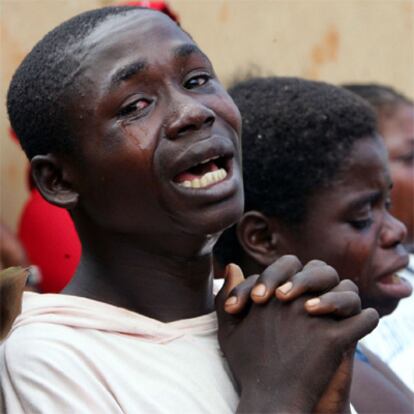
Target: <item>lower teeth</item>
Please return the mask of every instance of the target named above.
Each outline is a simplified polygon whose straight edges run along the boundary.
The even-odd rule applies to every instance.
[[[179,183],[179,185],[188,188],[203,188],[215,183],[219,182],[225,179],[227,175],[227,173],[225,169],[222,168],[216,171],[205,173],[201,178],[197,178],[192,180],[187,180],[183,182]]]

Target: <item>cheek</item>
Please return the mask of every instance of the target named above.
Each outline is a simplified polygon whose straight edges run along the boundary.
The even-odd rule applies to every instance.
[[[231,98],[224,90],[222,95],[220,95],[219,100],[216,104],[215,112],[223,119],[237,132],[240,137],[241,133],[241,116],[238,108],[234,102]]]
[[[324,254],[320,258],[336,269],[341,279],[350,279],[354,281],[360,289],[366,290],[370,283],[371,269],[372,269],[377,242],[378,229],[373,226],[364,233],[353,230],[347,224],[339,227],[332,233],[330,238],[325,238],[323,242],[315,243],[314,250],[318,251],[318,246]],[[341,235],[338,237],[331,237],[336,234]]]
[[[138,148],[142,153],[141,158],[147,159],[146,153],[153,152],[158,140],[157,140],[159,125],[155,122],[141,122],[136,120],[133,122],[124,122],[119,125],[120,131],[122,135],[122,139],[129,145],[133,148]]]
[[[375,247],[376,245],[375,238],[366,236],[358,237],[358,240],[352,240],[345,243],[341,262],[342,262],[341,268],[339,272],[341,278],[348,278],[354,281],[362,291],[364,290],[369,286],[370,282],[371,269],[373,264]]]

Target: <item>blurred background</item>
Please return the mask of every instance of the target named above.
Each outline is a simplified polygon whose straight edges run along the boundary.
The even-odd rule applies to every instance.
[[[260,75],[287,75],[327,81],[332,83],[355,82],[377,82],[392,86],[414,99],[414,1],[410,0],[170,0],[169,5],[179,18],[184,29],[190,32],[212,61],[221,80],[227,85],[234,79],[240,79],[249,74]],[[19,215],[28,195],[27,176],[27,161],[19,147],[10,137],[5,105],[6,93],[12,74],[23,58],[40,38],[56,25],[82,11],[116,3],[108,0],[1,0],[1,45],[0,170],[0,219],[14,231],[17,227]]]

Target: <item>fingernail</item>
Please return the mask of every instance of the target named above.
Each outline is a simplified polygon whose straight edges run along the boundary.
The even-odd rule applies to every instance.
[[[237,304],[238,300],[239,299],[235,296],[232,296],[228,298],[225,302],[225,306],[232,306],[236,304]]]
[[[309,307],[314,307],[320,304],[321,301],[320,298],[313,298],[306,301],[306,306]]]
[[[286,295],[292,288],[293,287],[293,283],[289,281],[277,288],[279,289],[276,289],[282,292],[282,293]]]
[[[259,284],[252,290],[251,294],[255,296],[261,297],[265,295],[267,290],[266,286],[263,284]]]

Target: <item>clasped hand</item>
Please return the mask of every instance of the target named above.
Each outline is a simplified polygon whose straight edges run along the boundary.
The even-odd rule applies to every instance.
[[[268,267],[261,275],[250,276],[245,280],[239,267],[232,264],[227,267],[225,284],[215,299],[219,323],[219,342],[241,393],[238,412],[299,413],[346,413],[349,409],[349,388],[352,377],[352,358],[357,341],[374,329],[378,322],[378,312],[370,308],[362,310],[357,286],[350,280],[340,280],[335,269],[316,259],[303,266],[295,256],[284,256]]]

